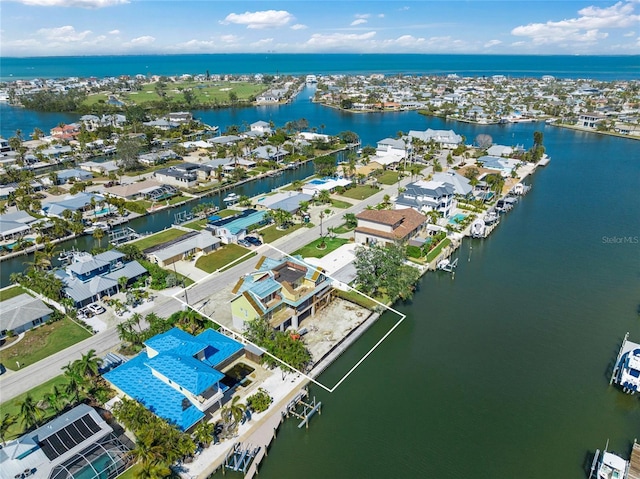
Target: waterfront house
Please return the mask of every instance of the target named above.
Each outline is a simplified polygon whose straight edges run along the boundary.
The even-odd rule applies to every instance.
[[[62,413],[38,428],[29,431],[17,438],[3,444],[0,453],[0,474],[2,479],[23,478],[89,478],[114,479],[127,469],[130,464],[129,450],[132,443],[125,437],[115,433],[113,429],[96,410],[85,404],[81,404]]]
[[[152,247],[145,250],[145,253],[150,260],[163,268],[177,261],[187,259],[198,254],[206,254],[212,252],[221,244],[221,240],[213,235],[208,231],[193,231],[173,240]]]
[[[402,159],[410,158],[409,157],[412,151],[412,145],[410,139],[407,138],[406,141],[403,139],[386,138],[377,142],[376,153],[377,156],[385,156],[390,155]]]
[[[93,198],[94,204],[98,204],[105,201],[104,196],[91,193],[81,192],[74,195],[66,195],[63,199],[54,201],[46,202],[42,204],[42,214],[46,216],[62,218],[65,210],[70,210],[72,213],[76,211],[89,211],[92,207],[91,203]]]
[[[65,124],[55,127],[50,130],[50,134],[54,139],[61,140],[73,140],[79,135],[80,131],[80,125],[76,123],[69,124]]]
[[[289,153],[288,151],[282,148],[268,145],[266,146],[260,146],[252,150],[250,153],[251,156],[261,160],[268,161],[272,161],[281,162]]]
[[[264,121],[256,121],[250,125],[250,131],[253,132],[257,133],[262,136],[267,135],[269,135],[273,132],[269,123]]]
[[[6,240],[22,237],[31,231],[31,226],[38,220],[22,210],[16,210],[15,212],[7,213],[0,215],[0,236],[3,241]]]
[[[168,120],[175,123],[182,124],[186,124],[193,121],[193,116],[191,112],[187,112],[181,111],[183,112],[172,112],[168,114]]]
[[[392,244],[398,242],[406,242],[423,232],[428,218],[412,208],[405,209],[391,210],[364,210],[356,215],[358,224],[355,230],[355,242],[363,244]]]
[[[88,171],[97,173],[104,176],[108,176],[111,172],[118,173],[119,168],[114,160],[108,160],[110,161],[99,162],[89,161],[81,163],[78,166],[82,169]]]
[[[283,331],[290,327],[297,329],[305,318],[313,316],[331,301],[332,282],[321,268],[312,267],[298,258],[289,257],[278,260],[262,256],[256,265],[256,270],[240,278],[232,291],[235,296],[231,301],[233,324],[238,331],[244,331],[245,322],[260,318],[266,319],[272,328]]]
[[[7,300],[0,302],[0,339],[5,338],[8,332],[19,334],[47,321],[53,310],[39,299],[24,293]]]
[[[324,178],[320,179],[318,178],[310,180],[302,186],[302,193],[313,197],[323,191],[328,191],[332,193],[339,187],[346,187],[352,184],[354,181],[341,177],[336,178]]]
[[[503,177],[507,177],[511,176],[512,171],[518,167],[522,161],[514,159],[485,155],[477,159],[478,163],[482,164],[482,167],[487,169],[499,171]]]
[[[452,130],[434,130],[430,128],[424,131],[410,130],[408,134],[409,137],[418,139],[426,143],[432,141],[444,148],[453,149],[462,143],[462,136],[457,134]]]
[[[169,198],[177,194],[177,190],[170,185],[166,185],[154,180],[147,179],[142,181],[118,185],[103,189],[108,195],[128,200],[133,200],[137,198],[145,198],[158,201]]]
[[[432,179],[435,182],[441,182],[449,184],[453,187],[454,194],[464,197],[469,197],[472,193],[472,189],[469,179],[459,174],[453,170],[451,170],[444,172],[437,172],[433,174]]]
[[[431,211],[436,211],[446,218],[451,215],[455,206],[455,189],[450,183],[441,181],[427,181],[421,180],[416,182],[408,184],[405,189],[397,198],[394,207],[396,209],[402,209],[411,208],[419,212],[424,213]]]
[[[198,170],[200,169],[201,165],[186,162],[167,168],[158,170],[154,172],[154,176],[159,182],[174,186],[181,188],[188,188],[195,187],[198,182]]]
[[[597,128],[598,124],[606,120],[606,116],[600,113],[589,112],[591,113],[586,113],[580,114],[578,120],[577,125],[582,127],[589,128]]]
[[[167,162],[167,161],[179,158],[177,154],[173,150],[170,149],[157,152],[152,152],[139,155],[138,160],[141,163],[147,166],[152,166],[162,164]]]
[[[273,194],[260,197],[255,203],[255,207],[259,209],[276,210],[281,210],[286,211],[292,214],[296,214],[300,207],[301,203],[312,201],[312,195],[310,195],[294,191],[282,191]]]
[[[510,157],[524,153],[524,148],[519,145],[515,146],[511,146],[499,145],[495,144],[487,149],[487,155],[495,157]]]
[[[120,289],[120,278],[127,278],[126,284],[130,284],[139,278],[147,274],[147,270],[137,261],[125,261],[125,255],[114,249],[95,255],[85,252],[77,252],[73,256],[70,264],[65,267],[55,270],[54,274],[64,282],[65,286],[63,291],[66,297],[72,299],[76,308],[85,306],[106,296],[110,296],[117,293]]]
[[[266,224],[267,220],[266,211],[257,211],[254,209],[246,209],[240,213],[231,217],[221,218],[217,216],[210,217],[206,229],[212,232],[212,234],[220,238],[224,244],[235,243],[240,239],[243,239],[254,227]]]
[[[185,431],[204,418],[207,410],[216,404],[220,405],[228,386],[222,381],[225,377],[221,370],[242,355],[244,349],[242,344],[212,329],[207,329],[198,335],[193,336],[175,327],[166,332],[155,336],[144,342],[145,350],[104,375],[105,379],[111,383],[120,393],[138,401],[155,414]]]

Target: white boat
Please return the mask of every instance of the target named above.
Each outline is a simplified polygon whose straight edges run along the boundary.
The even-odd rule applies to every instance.
[[[314,75],[307,75],[306,78],[306,83],[309,84],[313,84],[317,83],[317,77]]]
[[[458,258],[457,258],[452,261],[448,260],[450,259],[443,259],[437,263],[437,269],[443,271],[449,272],[453,272],[456,267],[458,262]]]
[[[485,222],[482,218],[478,218],[472,223],[470,231],[473,238],[484,238],[486,233],[486,227]]]
[[[239,200],[239,196],[235,193],[230,193],[230,194],[226,196],[223,200],[224,203],[232,204],[237,202]]]
[[[494,210],[490,210],[485,217],[485,220],[484,220],[486,224],[491,224],[499,220],[499,216]]]
[[[605,447],[605,449],[601,454],[599,450],[596,451],[590,472],[589,479],[626,479],[629,471],[629,462],[617,455],[611,452],[607,452]]]
[[[84,229],[84,233],[89,234],[93,234],[97,229],[101,229],[103,231],[107,231],[109,230],[109,226],[107,223],[103,222],[96,222],[94,223],[93,223],[88,227]]]

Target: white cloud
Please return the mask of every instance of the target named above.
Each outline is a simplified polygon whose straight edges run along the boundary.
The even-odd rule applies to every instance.
[[[111,35],[119,35],[121,32],[117,29],[115,29],[108,32]]]
[[[545,23],[533,23],[516,27],[511,32],[514,36],[528,37],[535,45],[564,44],[591,44],[608,37],[608,33],[599,31],[604,29],[628,28],[637,25],[640,21],[640,15],[635,15],[633,2],[619,2],[607,8],[591,6],[582,9],[577,12],[579,16],[575,18],[566,19],[559,21],[549,21]]]
[[[228,44],[235,43],[239,42],[242,38],[235,35],[222,35],[220,38],[221,41]]]
[[[495,40],[491,40],[485,43],[484,46],[485,48],[489,48],[494,46],[502,44],[502,41],[494,39]]]
[[[85,39],[92,33],[89,29],[82,32],[76,32],[73,26],[68,25],[55,28],[43,28],[38,30],[37,34],[41,36],[49,42],[57,42],[68,43],[81,41]]]
[[[374,38],[376,34],[375,30],[374,31],[361,34],[350,34],[336,33],[325,35],[327,34],[313,34],[310,39],[306,43],[306,45],[314,49],[324,49],[333,48],[337,49],[344,48],[348,48],[358,50],[358,43],[366,42]]]
[[[257,41],[250,44],[250,46],[254,47],[259,48],[267,46],[272,45],[274,40],[273,38],[266,38]]]
[[[92,9],[112,6],[125,4],[129,3],[129,0],[16,0],[20,3],[31,6],[58,7],[73,7],[88,8]]]
[[[127,44],[124,45],[129,46],[133,46],[137,47],[142,46],[146,46],[150,45],[156,41],[155,37],[146,35],[148,36],[142,36],[131,39]]]
[[[351,22],[350,26],[356,26],[358,25],[367,23],[367,20],[363,19],[365,18],[360,18],[358,19],[357,19],[352,22]]]
[[[636,33],[635,31],[631,31],[629,32],[624,34],[623,36],[626,37],[633,37],[637,34]]]
[[[300,24],[296,24],[289,27],[293,30],[301,30],[309,28],[306,26],[308,25]]]
[[[366,19],[370,18],[371,15],[369,14],[354,14],[355,18],[360,19]]]
[[[289,12],[285,11],[268,10],[266,11],[246,12],[241,14],[231,13],[225,18],[225,22],[234,24],[245,25],[250,29],[257,29],[276,28],[285,26],[295,18]]]

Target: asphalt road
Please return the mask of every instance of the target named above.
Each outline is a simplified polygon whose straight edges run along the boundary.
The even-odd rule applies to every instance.
[[[32,365],[18,371],[7,371],[0,379],[0,403],[7,401],[61,374],[64,366],[80,357],[91,349],[95,350],[98,357],[116,349],[120,342],[116,328],[110,328]],[[241,263],[222,273],[213,275],[188,289],[185,297],[184,293],[178,297],[192,306],[206,300],[213,292],[236,282],[239,277],[253,270],[254,260]],[[386,194],[394,196],[398,188],[394,185],[382,190],[351,207],[324,219],[322,227],[325,234],[328,227],[336,227],[344,222],[343,215],[347,213],[357,213],[369,206],[373,206],[381,202]],[[292,252],[304,246],[320,236],[320,225],[307,229],[300,229],[290,236],[283,237],[272,244],[283,252]],[[178,301],[168,298],[153,307],[151,311],[162,317],[166,317],[185,306]],[[401,181],[402,187],[412,181],[408,177]]]

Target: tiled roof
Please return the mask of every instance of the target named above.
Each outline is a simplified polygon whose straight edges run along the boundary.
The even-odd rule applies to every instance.
[[[154,357],[146,361],[145,364],[162,375],[170,379],[181,387],[195,395],[199,395],[208,389],[225,376],[211,367],[190,356],[175,355],[170,353],[166,353]]]
[[[396,225],[392,233],[386,232],[371,228],[358,226],[354,231],[392,239],[404,239],[414,230],[426,222],[427,217],[410,208],[398,210],[364,210],[355,216],[359,219],[391,226]]]

